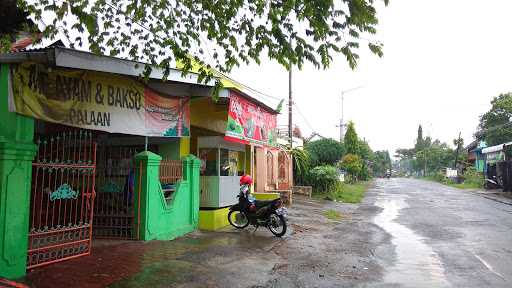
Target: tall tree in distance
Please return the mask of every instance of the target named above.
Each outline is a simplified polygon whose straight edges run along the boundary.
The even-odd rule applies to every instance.
[[[360,150],[359,147],[359,141],[358,136],[356,132],[354,123],[350,120],[347,127],[347,131],[344,137],[344,142],[346,153],[349,154],[359,155]]]
[[[512,141],[512,93],[504,93],[494,98],[491,102],[492,108],[480,117],[479,130],[476,134],[477,138],[483,138],[488,146],[496,145]]]
[[[425,140],[423,137],[423,130],[421,124],[420,124],[418,128],[417,137],[415,144],[415,152],[423,150],[425,147]]]

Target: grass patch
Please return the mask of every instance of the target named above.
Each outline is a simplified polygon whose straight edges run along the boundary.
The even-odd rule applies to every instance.
[[[475,180],[471,178],[467,180],[462,183],[457,183],[454,181],[450,179],[446,178],[442,178],[434,176],[428,176],[424,177],[420,177],[419,179],[435,182],[459,189],[483,189],[483,181],[479,179]]]
[[[449,186],[454,187],[460,189],[479,189],[484,188],[478,183],[463,183],[459,184],[446,184]]]
[[[347,203],[360,203],[364,196],[364,195],[368,188],[369,182],[360,182],[353,184],[339,183],[328,192],[324,193],[314,192],[312,196],[315,199],[325,199],[330,200]]]
[[[324,211],[324,216],[329,219],[332,220],[341,220],[343,218],[342,214],[335,210],[330,209],[326,211]]]

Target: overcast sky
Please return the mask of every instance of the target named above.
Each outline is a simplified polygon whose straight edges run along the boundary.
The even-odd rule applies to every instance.
[[[340,92],[360,85],[365,87],[345,95],[345,119],[354,121],[359,136],[367,139],[374,150],[389,149],[392,154],[397,147],[413,147],[419,123],[423,125],[425,134],[449,143],[461,132],[466,144],[472,141],[472,136],[478,124],[478,117],[490,108],[490,100],[502,92],[512,91],[512,0],[392,0],[388,7],[379,9],[379,33],[377,38],[384,43],[384,58],[378,58],[365,49],[360,52],[361,60],[357,69],[352,72],[342,56],[337,57],[335,63],[329,70],[319,71],[310,66],[294,72],[293,90],[295,102],[309,124],[295,111],[294,120],[301,128],[304,134],[309,135],[313,130],[327,137],[339,138],[339,130],[336,126],[339,120],[341,112]],[[239,68],[230,75],[234,78],[272,96],[287,98],[288,92],[287,72],[277,64],[267,61],[260,66],[254,65]],[[282,124],[287,123],[287,114],[279,116]]]

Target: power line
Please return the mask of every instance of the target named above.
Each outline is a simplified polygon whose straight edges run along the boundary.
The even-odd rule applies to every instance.
[[[293,104],[296,107],[297,111],[301,117],[302,117],[306,124],[312,131],[313,132],[317,131],[312,127],[312,125],[310,123],[303,114],[298,106],[294,101]]]

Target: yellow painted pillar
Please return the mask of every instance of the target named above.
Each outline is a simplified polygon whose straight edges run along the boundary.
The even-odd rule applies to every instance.
[[[182,158],[188,156],[190,153],[190,137],[181,137],[180,140],[179,144],[179,148],[180,158]]]
[[[250,144],[249,149],[249,167],[250,167],[247,173],[248,175],[252,175],[253,179],[253,183],[251,185],[251,191],[256,191],[254,190],[255,182],[254,184],[256,178],[255,171],[254,154],[255,152],[254,145]]]

